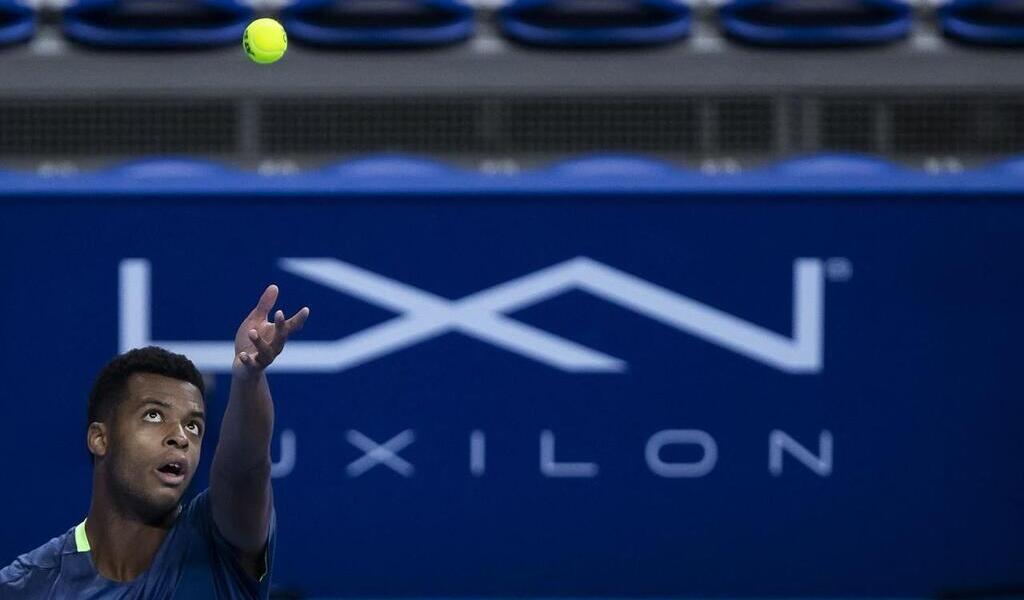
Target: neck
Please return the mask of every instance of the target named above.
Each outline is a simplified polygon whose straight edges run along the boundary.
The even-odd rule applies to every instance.
[[[133,580],[149,568],[159,548],[177,517],[180,507],[176,507],[167,513],[154,518],[142,515],[119,502],[100,472],[95,472],[92,498],[86,524],[86,534],[91,550],[94,566],[103,577],[114,581],[125,582]]]

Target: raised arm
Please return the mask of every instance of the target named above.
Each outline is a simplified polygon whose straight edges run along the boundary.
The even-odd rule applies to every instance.
[[[289,335],[302,327],[310,312],[308,308],[303,308],[286,321],[283,311],[277,310],[271,323],[268,318],[278,296],[278,287],[272,284],[263,293],[258,303],[238,328],[235,339],[235,353],[229,401],[224,416],[211,470],[210,496],[213,517],[218,529],[237,551],[242,566],[255,578],[262,576],[264,548],[267,542],[272,503],[270,445],[274,421],[274,410],[265,370],[282,351]]]

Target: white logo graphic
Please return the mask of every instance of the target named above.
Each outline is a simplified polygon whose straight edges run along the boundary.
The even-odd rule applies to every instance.
[[[823,367],[824,279],[822,260],[801,257],[793,263],[793,337],[780,334],[588,258],[578,257],[456,300],[447,299],[333,258],[288,258],[278,261],[283,270],[399,314],[390,320],[335,341],[290,341],[288,350],[269,367],[276,372],[335,372],[345,370],[450,332],[458,332],[550,366],[573,373],[622,372],[627,364],[622,360],[510,318],[508,314],[573,290],[580,290],[787,373],[818,373]],[[144,259],[124,259],[120,265],[120,350],[155,344],[190,357],[201,370],[229,372],[234,355],[231,341],[156,341],[151,338],[150,263]]]

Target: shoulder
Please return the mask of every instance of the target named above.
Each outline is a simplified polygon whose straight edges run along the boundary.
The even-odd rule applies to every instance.
[[[182,511],[179,518],[187,522],[191,522],[197,519],[204,518],[209,512],[209,488],[205,488],[196,495],[182,507]]]
[[[256,556],[246,557],[224,537],[214,519],[209,489],[205,489],[185,505],[179,518],[193,531],[192,535],[200,535],[206,542],[206,557],[217,572],[231,581],[233,586],[248,590],[258,597],[266,598],[269,590],[269,574],[272,567],[276,533],[276,514],[272,506],[268,531],[268,536],[263,551]]]
[[[179,520],[194,532],[200,533],[203,537],[210,537],[213,532],[213,524],[212,511],[209,494],[209,489],[207,488],[197,494],[182,506],[182,510],[179,516]]]
[[[236,552],[235,548],[228,542],[221,532],[214,518],[210,490],[208,487],[199,493],[183,506],[179,519],[191,529],[213,542],[219,548],[231,548],[232,554]],[[276,512],[272,505],[269,519],[268,538],[272,538],[276,527]]]
[[[223,537],[214,519],[210,490],[206,488],[200,492],[183,506],[179,519],[204,535],[223,542]],[[276,512],[271,505],[270,524],[271,535],[275,528],[276,522]]]
[[[0,570],[0,590],[9,589],[22,589],[32,580],[49,578],[59,570],[62,553],[73,530],[53,539],[33,550],[18,557],[9,565]]]
[[[211,543],[217,540],[218,532],[213,519],[212,510],[208,487],[183,504],[178,520],[182,528],[186,530],[188,536],[198,536]]]

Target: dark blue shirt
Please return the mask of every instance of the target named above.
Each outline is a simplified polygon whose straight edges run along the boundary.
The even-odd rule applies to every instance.
[[[0,600],[55,600],[72,599],[107,600],[266,599],[269,595],[269,584],[275,534],[275,516],[271,517],[269,538],[265,556],[266,568],[262,577],[257,581],[246,573],[237,560],[235,552],[214,525],[208,489],[194,498],[182,511],[159,548],[150,567],[131,582],[116,582],[104,578],[94,567],[83,523],[33,551],[19,557],[10,565],[0,570]]]

